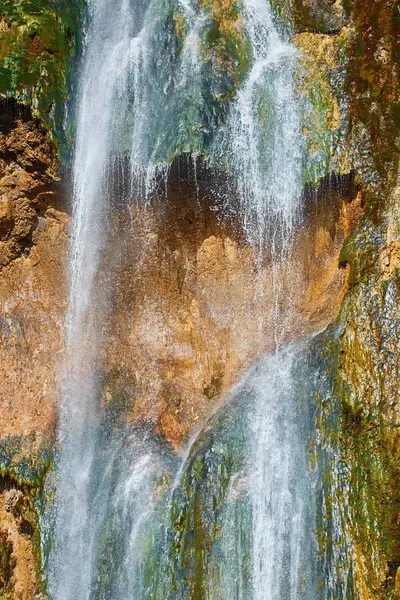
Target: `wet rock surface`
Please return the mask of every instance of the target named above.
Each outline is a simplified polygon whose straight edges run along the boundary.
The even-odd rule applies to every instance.
[[[309,191],[303,225],[296,233],[291,258],[281,258],[274,277],[269,252],[262,254],[246,242],[238,220],[222,218],[207,189],[207,181],[183,181],[182,172],[178,183],[171,181],[167,197],[146,207],[135,205],[117,216],[108,246],[114,253],[106,259],[116,265],[113,300],[105,346],[105,401],[123,403],[129,420],[153,419],[157,430],[178,447],[207,413],[246,369],[265,352],[274,349],[277,335],[282,344],[324,328],[337,312],[347,287],[347,271],[338,268],[339,251],[346,235],[351,231],[360,213],[360,197],[355,190],[351,179],[337,179],[337,189]],[[273,304],[276,291],[279,305]]]
[[[2,101],[1,106],[5,114],[0,132],[0,230],[1,234],[0,249],[0,268],[5,267],[24,253],[28,253],[35,241],[35,232],[42,224],[47,208],[55,204],[55,193],[52,189],[57,181],[57,171],[58,165],[54,148],[47,134],[36,121],[29,117],[29,110],[20,111],[25,118],[19,118],[17,105],[12,101]]]
[[[293,23],[295,30],[298,32],[310,31],[314,33],[319,33],[332,35],[337,33],[346,24],[346,13],[343,4],[340,0],[272,0],[279,15],[286,18]]]
[[[54,401],[58,355],[60,351],[60,327],[66,291],[64,265],[67,247],[65,229],[67,216],[54,207],[58,205],[56,189],[58,164],[53,146],[47,135],[29,114],[28,110],[22,111],[22,119],[14,103],[5,102],[9,117],[0,134],[0,227],[1,231],[0,250],[0,295],[1,301],[0,332],[1,378],[0,403],[3,420],[2,437],[13,435],[27,435],[33,432],[48,432],[53,428],[54,414]]]
[[[387,598],[399,593],[400,535],[399,418],[399,278],[400,258],[398,168],[399,101],[398,94],[398,3],[384,0],[344,2],[296,0],[274,3],[282,18],[290,13],[300,54],[299,94],[311,103],[303,127],[311,161],[307,172],[306,213],[303,225],[297,229],[291,259],[273,274],[268,252],[261,259],[257,249],[245,243],[237,221],[221,219],[211,197],[188,180],[172,186],[166,201],[114,207],[109,236],[114,251],[102,259],[107,271],[115,273],[106,294],[109,309],[105,328],[104,367],[99,375],[104,406],[114,422],[150,421],[151,427],[177,449],[244,370],[275,345],[274,328],[279,322],[281,341],[289,341],[321,330],[334,320],[336,326],[321,337],[312,357],[316,362],[329,357],[321,371],[324,383],[315,398],[331,400],[339,416],[338,429],[323,431],[327,445],[336,444],[350,494],[347,522],[351,536],[355,598]],[[44,449],[53,446],[63,353],[62,332],[67,297],[66,272],[69,220],[58,181],[58,156],[48,136],[26,106],[2,100],[0,120],[0,419],[1,470],[16,478],[0,487],[0,593],[6,598],[42,598],[32,538],[39,534],[30,491],[20,483],[41,473],[41,462],[50,460]],[[214,23],[205,58],[223,73],[227,63],[232,73],[224,94],[218,88],[217,95],[223,104],[235,94],[248,60],[239,14],[226,3],[205,3]],[[237,42],[238,56],[226,55],[226,39]],[[278,313],[270,299],[278,280]],[[183,25],[177,13],[173,19],[178,32]]]

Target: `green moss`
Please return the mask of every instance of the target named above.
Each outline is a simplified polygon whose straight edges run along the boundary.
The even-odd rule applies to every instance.
[[[19,480],[14,474],[6,471],[0,476],[0,491],[14,488],[22,492],[22,496],[14,510],[18,517],[19,525],[19,533],[28,536],[30,540],[34,562],[36,578],[36,586],[38,590],[45,592],[45,584],[42,567],[42,546],[41,533],[38,508],[42,500],[44,481],[49,467],[46,465],[33,481]],[[6,578],[5,581],[9,582],[13,566],[11,562],[6,563],[8,547],[0,537],[0,592],[2,589],[2,571]]]
[[[205,541],[203,531],[203,526],[201,512],[201,505],[198,491],[196,490],[194,494],[193,509],[193,517],[194,527],[193,531],[194,541],[194,570],[191,597],[194,600],[203,600],[205,597],[204,582],[204,561]]]
[[[39,436],[33,434],[23,437],[18,436],[3,438],[0,442],[0,475],[7,475],[14,478],[18,482],[33,486],[40,486],[42,481],[43,475],[52,463],[53,459],[53,452],[49,441],[45,441]]]
[[[7,600],[12,597],[9,589],[12,572],[13,568],[12,561],[12,543],[9,541],[6,533],[0,530],[0,595],[3,600]]]
[[[356,228],[345,241],[341,250],[339,257],[339,264],[342,268],[350,264],[350,284],[354,285],[362,280],[363,277],[373,273],[375,271],[377,254],[379,249],[382,245],[384,240],[382,232],[378,230],[365,213],[360,220]]]
[[[315,184],[333,171],[339,175],[349,174],[354,169],[354,162],[352,149],[346,138],[347,132],[347,109],[344,93],[344,74],[347,62],[348,31],[344,30],[341,35],[335,36],[312,35],[307,33],[296,36],[295,42],[300,52],[298,74],[298,90],[303,109],[302,129],[306,140],[307,149],[304,162],[304,182]]]
[[[59,131],[67,94],[67,78],[70,58],[76,51],[77,45],[76,35],[79,25],[79,19],[83,5],[83,0],[68,1],[62,0],[55,2],[48,0],[0,0],[0,97],[14,97],[18,102],[30,105],[35,116],[41,119],[44,124],[55,133]]]
[[[43,591],[45,587],[42,568],[42,544],[39,513],[43,506],[44,498],[44,484],[48,472],[52,467],[54,460],[54,453],[49,440],[45,440],[39,435],[32,434],[24,437],[10,437],[0,440],[0,487],[6,489],[13,487],[22,491],[23,498],[18,504],[18,515],[21,522],[20,531],[29,536],[35,563],[36,578],[38,587]]]
[[[227,500],[227,493],[232,474],[237,472],[240,464],[236,462],[234,446],[226,436],[230,436],[235,426],[230,418],[229,423],[217,419],[214,430],[205,432],[196,443],[186,464],[180,483],[175,490],[171,500],[170,494],[166,494],[166,504],[161,508],[160,521],[168,524],[151,543],[146,563],[145,576],[146,599],[161,600],[172,594],[178,600],[206,600],[212,593],[216,593],[212,585],[219,581],[221,565],[221,524],[222,512],[232,508],[231,502]]]
[[[206,84],[203,90],[203,94],[207,109],[217,125],[225,120],[230,102],[236,97],[238,89],[243,81],[248,71],[252,56],[252,49],[244,29],[241,13],[241,6],[239,2],[227,2],[215,0],[208,0],[202,8],[209,16],[202,35],[202,52],[204,79]]]

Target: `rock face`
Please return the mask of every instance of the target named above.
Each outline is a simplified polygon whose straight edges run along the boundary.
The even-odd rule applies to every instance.
[[[274,277],[269,257],[265,254],[261,268],[259,252],[245,242],[237,223],[221,220],[212,209],[206,195],[197,199],[194,184],[172,182],[167,202],[164,198],[149,206],[134,204],[130,208],[117,207],[110,234],[113,254],[104,258],[109,273],[115,270],[110,292],[113,297],[105,343],[106,351],[104,400],[109,403],[122,395],[129,408],[129,419],[154,419],[155,427],[170,441],[178,446],[214,402],[263,352],[274,347],[277,327],[281,342],[301,337],[325,327],[337,313],[347,285],[347,271],[338,269],[338,258],[343,241],[353,227],[360,211],[360,197],[349,179],[338,181],[338,191],[318,192],[318,209],[311,196],[303,227],[297,230],[291,262],[281,262],[278,273]],[[56,183],[50,174],[29,173],[22,168],[25,155],[33,149],[21,145],[22,155],[2,181],[14,182],[3,191],[4,202],[11,206],[24,207],[31,220],[24,230],[20,224],[28,222],[14,217],[5,242],[15,249],[14,255],[9,254],[1,275],[3,354],[1,364],[4,385],[1,400],[5,436],[17,436],[34,434],[50,435],[54,426],[62,357],[61,331],[66,299],[65,272],[67,215],[55,209],[57,194],[50,189]],[[9,146],[18,133],[34,126],[33,122],[19,121],[7,138]],[[274,285],[279,287],[279,306],[275,307],[272,300]]]
[[[130,407],[129,419],[154,419],[157,430],[178,447],[193,428],[246,369],[266,351],[275,347],[277,336],[280,343],[308,335],[325,327],[337,312],[347,286],[347,272],[338,268],[339,250],[345,237],[354,225],[360,212],[360,199],[351,179],[338,181],[338,189],[318,192],[318,209],[315,197],[309,199],[309,213],[304,218],[304,226],[297,231],[290,260],[282,259],[274,276],[269,255],[260,256],[258,250],[245,242],[238,223],[221,219],[212,207],[212,201],[200,192],[197,197],[195,185],[182,181],[182,175],[177,183],[171,182],[168,198],[146,207],[137,205],[120,215],[110,247],[114,249],[116,266],[114,305],[107,343],[105,400],[109,401],[121,394]],[[274,303],[274,291],[278,293],[278,307]]]
[[[37,0],[17,2],[5,0],[1,4],[0,23],[0,98],[13,98],[22,104],[29,103],[33,109],[34,114],[61,136],[61,125],[67,93],[67,75],[71,58],[76,53],[78,38],[77,34],[83,3],[79,0],[59,0],[55,2],[48,0]]]
[[[399,336],[399,285],[397,269],[397,234],[386,224],[374,222],[364,214],[356,229],[346,242],[340,257],[340,262],[350,264],[350,287],[334,326],[330,328],[315,341],[310,361],[316,364],[322,360],[320,380],[315,391],[317,405],[321,408],[320,433],[326,447],[336,447],[340,467],[341,479],[337,487],[326,485],[326,505],[331,507],[327,522],[337,514],[337,506],[345,506],[343,521],[350,536],[352,552],[351,560],[356,598],[387,598],[393,592],[397,567],[399,563],[399,519],[400,515],[399,490],[399,426],[400,422],[398,381],[400,363],[397,349]],[[329,531],[329,525],[325,525],[323,536]],[[375,560],[370,560],[371,550]],[[330,420],[335,413],[334,424]]]
[[[1,413],[4,417],[2,431],[2,436],[49,432],[54,424],[53,406],[56,386],[57,358],[61,349],[60,338],[60,329],[66,292],[64,266],[67,248],[65,231],[66,215],[56,209],[55,193],[57,161],[49,138],[23,110],[22,119],[14,112],[16,107],[12,103],[7,106],[9,120],[0,137],[1,174],[0,185],[0,226],[2,234],[0,245],[0,286],[1,308],[0,327],[2,343],[0,349],[2,386],[0,396]]]
[[[61,344],[60,333],[66,293],[65,280],[65,259],[67,254],[66,215],[57,209],[56,192],[58,163],[54,149],[47,133],[31,116],[29,110],[9,100],[2,103],[0,143],[0,308],[0,413],[1,417],[0,484],[0,597],[7,599],[29,600],[42,598],[40,535],[36,509],[33,502],[40,486],[33,480],[42,476],[46,457],[41,458],[44,446],[52,437],[56,415],[55,400],[57,394]]]
[[[7,599],[30,600],[34,598],[39,600],[45,597],[42,593],[43,583],[39,575],[40,571],[40,538],[38,534],[37,515],[33,507],[28,488],[24,489],[25,495],[21,490],[14,487],[11,480],[2,479],[0,486],[0,590],[2,598]]]
[[[237,219],[222,217],[206,182],[215,175],[204,170],[196,186],[187,173],[169,180],[168,195],[143,206],[134,201],[111,208],[108,247],[114,249],[103,256],[102,268],[110,277],[105,324],[104,361],[100,375],[104,403],[114,407],[127,421],[148,420],[156,431],[177,448],[217,404],[242,372],[276,344],[277,328],[281,343],[316,333],[334,322],[316,341],[310,350],[312,359],[321,364],[321,389],[315,391],[316,403],[326,400],[339,416],[336,430],[321,425],[321,435],[327,445],[336,443],[350,493],[348,510],[345,517],[351,535],[355,598],[387,598],[399,593],[400,535],[399,367],[400,242],[398,169],[399,109],[399,3],[386,0],[342,2],[318,0],[273,0],[278,15],[291,20],[300,57],[299,94],[307,105],[304,131],[308,146],[303,224],[296,229],[290,259],[278,261],[275,273],[269,256],[246,243]],[[63,325],[67,299],[68,213],[60,180],[57,152],[42,122],[53,127],[65,93],[65,69],[72,46],[70,17],[55,16],[53,3],[36,3],[47,10],[36,15],[32,2],[24,15],[22,2],[6,10],[1,19],[1,94],[16,98],[1,101],[0,132],[0,529],[0,597],[24,599],[40,598],[38,524],[33,502],[40,490],[53,447],[63,355]],[[232,78],[217,96],[225,104],[233,95],[249,60],[239,12],[224,1],[203,4],[212,16],[207,59],[217,73],[229,69]],[[26,65],[11,82],[10,56],[18,65],[22,54]],[[331,488],[325,494],[332,505],[342,498]],[[16,102],[29,98],[40,121],[35,120],[29,107]],[[237,55],[227,54],[227,39],[234,38]],[[177,13],[173,16],[177,35],[184,24]],[[55,36],[40,37],[56,22]],[[272,301],[278,291],[278,306]]]
[[[274,5],[279,15],[287,19],[292,22],[296,31],[310,31],[315,33],[330,34],[335,34],[342,28],[345,23],[345,10],[343,4],[340,0],[273,0],[272,4]]]
[[[396,3],[388,2],[365,3],[356,1],[346,6],[349,21],[347,49],[347,80],[345,88],[349,104],[348,141],[353,148],[354,164],[364,191],[365,213],[343,247],[339,263],[350,265],[350,289],[342,306],[335,333],[328,331],[321,341],[321,356],[329,352],[334,361],[327,369],[333,375],[329,393],[340,413],[340,455],[347,474],[345,480],[350,491],[349,508],[346,518],[351,533],[356,598],[385,598],[394,593],[396,572],[399,562],[399,440],[398,435],[399,421],[398,294],[398,259],[399,221],[398,184],[399,162],[397,106],[399,67],[397,47],[399,33],[398,8]],[[331,431],[327,436],[332,442],[336,434]]]
[[[53,147],[45,134],[41,132],[34,120],[27,120],[27,110],[21,110],[21,119],[18,119],[18,107],[12,102],[4,101],[3,106],[3,131],[0,135],[1,176],[0,191],[1,203],[0,226],[1,236],[0,259],[0,268],[7,266],[15,259],[27,252],[34,242],[33,235],[48,207],[54,204],[54,193],[52,187],[56,180],[57,161]],[[9,118],[7,123],[7,114]]]
[[[104,371],[104,402],[121,410],[127,420],[150,420],[155,430],[178,448],[205,415],[211,410],[242,372],[275,343],[275,328],[279,326],[282,343],[324,328],[337,313],[347,287],[348,271],[337,267],[343,241],[358,220],[361,199],[351,178],[338,180],[337,190],[320,190],[310,195],[303,225],[296,233],[291,262],[281,262],[275,283],[269,255],[264,256],[262,268],[258,251],[246,243],[236,222],[218,218],[205,192],[198,197],[193,182],[171,182],[169,197],[148,205],[116,206],[109,234],[113,253],[103,258],[109,273],[114,272],[111,291],[112,307],[108,317]],[[18,119],[3,137],[4,148],[13,153],[13,160],[4,166],[3,202],[12,207],[5,245],[10,244],[15,253],[8,255],[0,276],[1,316],[1,376],[2,468],[16,477],[16,486],[3,496],[8,507],[14,496],[29,504],[31,491],[22,484],[26,477],[44,478],[45,449],[53,444],[63,355],[62,332],[66,303],[67,214],[54,207],[61,205],[51,152],[45,155],[46,137],[34,121]],[[30,536],[19,534],[18,521],[5,509],[0,514],[3,553],[9,557],[4,566],[11,598],[33,598],[37,585]],[[279,312],[271,301],[274,284],[279,286]],[[19,218],[14,206],[24,206],[31,220]],[[25,462],[30,463],[28,476],[23,469]]]

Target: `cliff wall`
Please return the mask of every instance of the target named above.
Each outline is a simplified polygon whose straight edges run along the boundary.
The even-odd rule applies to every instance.
[[[155,430],[177,449],[244,371],[275,344],[277,322],[282,343],[311,335],[331,326],[315,340],[309,354],[315,363],[321,362],[321,390],[315,392],[317,398],[327,398],[340,416],[335,431],[321,425],[321,434],[327,445],[335,442],[351,491],[347,520],[352,532],[355,591],[357,598],[388,598],[399,591],[400,534],[399,427],[399,279],[400,243],[398,170],[400,5],[392,0],[337,2],[298,0],[275,0],[277,17],[291,20],[299,53],[299,96],[304,103],[304,131],[307,143],[303,223],[296,230],[290,259],[272,273],[271,256],[246,243],[239,220],[219,217],[217,201],[207,183],[218,176],[204,166],[176,157],[165,199],[162,194],[149,205],[113,205],[108,234],[112,250],[101,259],[105,272],[114,274],[109,289],[113,304],[104,327],[103,401],[127,421],[149,420]],[[43,480],[54,455],[57,407],[63,355],[63,320],[66,308],[70,181],[68,172],[60,168],[60,139],[65,149],[68,135],[60,133],[72,58],[78,47],[79,4],[39,2],[3,2],[0,8],[0,293],[0,468],[0,593],[6,598],[38,598],[42,592],[36,508],[41,497]],[[213,59],[232,76],[222,103],[228,102],[246,66],[247,56],[240,33],[240,15],[221,2],[210,3],[218,35],[210,38]],[[327,496],[340,503],[340,493],[327,487]],[[230,54],[231,34],[236,36],[237,57]],[[272,297],[278,289],[278,312]]]

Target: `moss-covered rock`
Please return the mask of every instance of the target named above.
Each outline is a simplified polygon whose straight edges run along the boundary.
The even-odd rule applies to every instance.
[[[233,100],[242,81],[248,69],[252,54],[252,50],[244,29],[244,22],[239,1],[223,0],[202,0],[201,9],[210,15],[204,32],[202,56],[205,68],[205,81],[209,82],[206,101],[210,110],[218,112],[223,117],[227,110],[229,101]]]
[[[11,591],[11,578],[13,569],[12,550],[12,544],[9,540],[5,532],[0,531],[0,592],[4,600],[6,600],[10,597]]]
[[[339,414],[338,428],[331,428],[330,439],[336,436],[347,490],[347,526],[351,540],[354,581],[357,598],[392,598],[395,593],[396,570],[400,562],[400,496],[399,392],[400,364],[398,349],[400,338],[400,299],[399,258],[400,236],[398,175],[399,171],[399,123],[397,117],[399,78],[399,60],[398,47],[400,31],[399,2],[380,0],[369,2],[355,0],[345,4],[350,26],[348,31],[345,94],[348,107],[347,143],[352,147],[354,168],[362,185],[365,213],[352,235],[346,240],[340,256],[341,266],[350,265],[350,287],[339,316],[337,334],[327,333],[319,343],[331,363],[327,370],[331,384],[330,393]]]
[[[383,207],[389,191],[396,186],[399,145],[400,121],[399,117],[400,61],[400,2],[393,0],[355,0],[346,3],[351,25],[347,53],[348,59],[346,85],[346,92],[348,99],[349,129],[349,138],[358,156],[357,167],[366,183],[385,190],[380,196],[380,202]]]
[[[76,37],[83,0],[58,0],[54,3],[50,0],[1,0],[0,5],[0,96],[4,98],[11,97],[21,103],[31,105],[34,115],[53,130],[60,125],[66,99],[68,65],[70,57],[76,50]]]
[[[342,253],[342,261],[350,264],[352,286],[345,300],[335,328],[330,330],[316,341],[318,355],[325,361],[324,372],[329,384],[320,385],[320,402],[323,418],[319,423],[327,446],[334,445],[339,459],[341,479],[331,486],[325,505],[343,503],[343,527],[347,531],[356,598],[386,598],[393,587],[395,570],[400,561],[399,527],[400,509],[400,420],[398,415],[400,366],[398,347],[400,336],[400,289],[398,243],[388,239],[385,227],[373,223],[364,215],[358,228],[346,243]],[[325,514],[325,520],[337,518],[332,515]],[[329,417],[336,411],[336,419]]]
[[[341,0],[272,0],[272,4],[278,15],[290,21],[297,32],[310,31],[316,33],[322,33],[333,34],[339,31],[344,24],[345,20],[345,14]]]
[[[175,480],[169,481],[176,486],[164,497],[164,513],[160,513],[160,520],[163,524],[148,549],[145,579],[146,598],[153,599],[205,600],[210,597],[220,600],[234,595],[236,587],[235,569],[241,568],[240,584],[244,594],[249,594],[251,587],[251,507],[243,485],[244,469],[246,462],[246,419],[243,415],[243,402],[236,398],[233,403],[223,408],[207,425],[194,442],[190,452]]]
[[[329,174],[334,172],[340,175],[350,174],[353,169],[352,147],[347,140],[348,121],[347,116],[347,105],[345,93],[345,83],[347,59],[348,29],[343,29],[340,35],[333,36],[310,33],[303,33],[295,35],[294,42],[299,50],[298,91],[303,107],[303,116],[302,125],[307,147],[304,159],[304,181],[315,184]]]
[[[50,449],[39,436],[29,436],[25,438],[7,438],[0,441],[0,596],[5,599],[18,597],[21,592],[25,598],[38,597],[45,591],[42,558],[42,540],[40,522],[40,511],[43,500],[43,488],[46,475],[52,461],[52,453]]]

